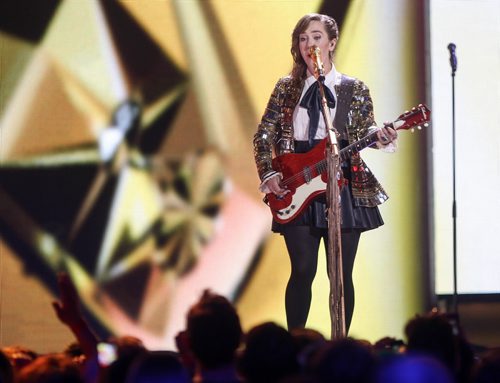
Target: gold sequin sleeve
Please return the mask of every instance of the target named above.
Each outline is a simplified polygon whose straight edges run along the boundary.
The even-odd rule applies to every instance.
[[[271,95],[266,108],[253,139],[254,155],[255,161],[260,179],[263,181],[277,173],[272,168],[272,159],[275,146],[279,139],[283,119],[281,109],[283,104],[284,94],[283,80],[281,78],[276,85]]]
[[[351,157],[351,188],[355,205],[360,206],[371,207],[379,205],[388,199],[388,195],[369,168],[358,153]],[[373,103],[367,86],[361,80],[356,80],[354,85],[353,96],[348,114],[347,127],[349,134],[349,139],[351,143],[359,140],[366,136],[369,132],[370,127],[376,125],[374,118]]]
[[[347,122],[347,128],[352,141],[356,141],[361,139],[367,135],[369,128],[376,124],[374,119],[373,104],[368,87],[360,80],[356,80],[354,84],[354,90]]]

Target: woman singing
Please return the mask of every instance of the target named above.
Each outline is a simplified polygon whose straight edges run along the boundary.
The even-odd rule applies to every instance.
[[[253,141],[255,159],[261,183],[260,189],[264,194],[273,193],[278,197],[290,192],[281,182],[283,176],[272,167],[273,155],[308,152],[327,136],[326,124],[320,110],[320,99],[314,63],[310,55],[310,48],[314,46],[320,49],[324,70],[324,93],[340,148],[361,139],[374,129],[378,130],[376,147],[391,151],[395,149],[396,131],[389,127],[376,128],[373,113],[373,106],[368,87],[362,81],[339,73],[333,63],[333,55],[339,36],[336,21],[329,16],[320,14],[308,14],[301,18],[293,30],[291,51],[294,63],[290,74],[280,79],[275,86]],[[345,305],[345,322],[347,331],[351,322],[354,306],[354,288],[352,278],[353,265],[361,233],[382,226],[383,222],[377,206],[387,200],[387,194],[358,154],[354,154],[340,165],[346,182],[340,191],[341,241]],[[316,273],[319,247],[322,237],[326,246],[328,242],[325,194],[314,199],[294,220],[283,224],[273,221],[272,230],[283,235],[291,263],[291,274],[286,288],[285,305],[288,328],[304,327],[309,313],[312,283]]]

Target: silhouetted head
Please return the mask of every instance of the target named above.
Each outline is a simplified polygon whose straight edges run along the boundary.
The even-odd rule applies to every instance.
[[[451,373],[441,362],[434,358],[429,356],[415,355],[398,355],[385,362],[380,366],[376,375],[375,383],[454,383]]]
[[[74,363],[71,358],[63,354],[50,354],[37,357],[33,362],[21,369],[18,375],[17,383],[83,383],[78,366]]]
[[[496,383],[500,382],[500,347],[498,348],[492,349],[481,355],[479,362],[476,366],[473,375],[472,383]]]
[[[292,335],[284,328],[272,322],[267,322],[252,328],[245,337],[245,347],[241,355],[238,365],[238,369],[247,382],[257,383],[276,382],[288,376],[295,374],[299,371],[296,355],[296,347]]]
[[[446,315],[435,311],[422,315],[418,315],[409,321],[405,327],[405,332],[407,339],[407,348],[408,352],[430,355],[436,358],[440,361],[452,371],[456,371],[459,360],[458,348],[459,344],[458,339],[458,331],[456,324],[452,323]]]
[[[125,383],[190,383],[191,381],[189,375],[176,354],[168,351],[152,351],[144,354],[134,360],[130,368],[126,378]]]
[[[0,351],[0,383],[13,383],[14,381],[14,370],[12,365],[9,359],[5,354],[4,352]]]
[[[311,364],[311,373],[321,382],[365,383],[371,382],[375,370],[376,362],[374,353],[369,343],[349,338],[343,338],[328,342],[318,350],[312,359]]]
[[[193,306],[190,309],[187,316],[187,335],[189,344],[194,355],[197,360],[204,368],[209,369],[216,368],[233,362],[235,357],[235,353],[241,342],[242,331],[240,321],[237,313],[233,305],[224,297],[205,290],[199,301]]]

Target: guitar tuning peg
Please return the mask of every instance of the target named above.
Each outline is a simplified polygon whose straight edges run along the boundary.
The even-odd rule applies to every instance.
[[[414,133],[415,129],[416,128],[412,128],[410,129],[411,133]]]
[[[425,122],[424,127],[428,127],[429,125],[430,124],[426,123]]]
[[[418,127],[417,125],[417,129],[420,130],[423,128],[419,125]]]
[[[403,113],[406,114],[410,112],[407,110]]]

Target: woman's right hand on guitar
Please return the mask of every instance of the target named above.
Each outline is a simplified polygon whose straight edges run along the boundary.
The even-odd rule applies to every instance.
[[[267,186],[268,190],[274,194],[280,197],[285,195],[291,191],[281,186],[281,180],[279,176],[275,176],[266,181],[265,185]]]

